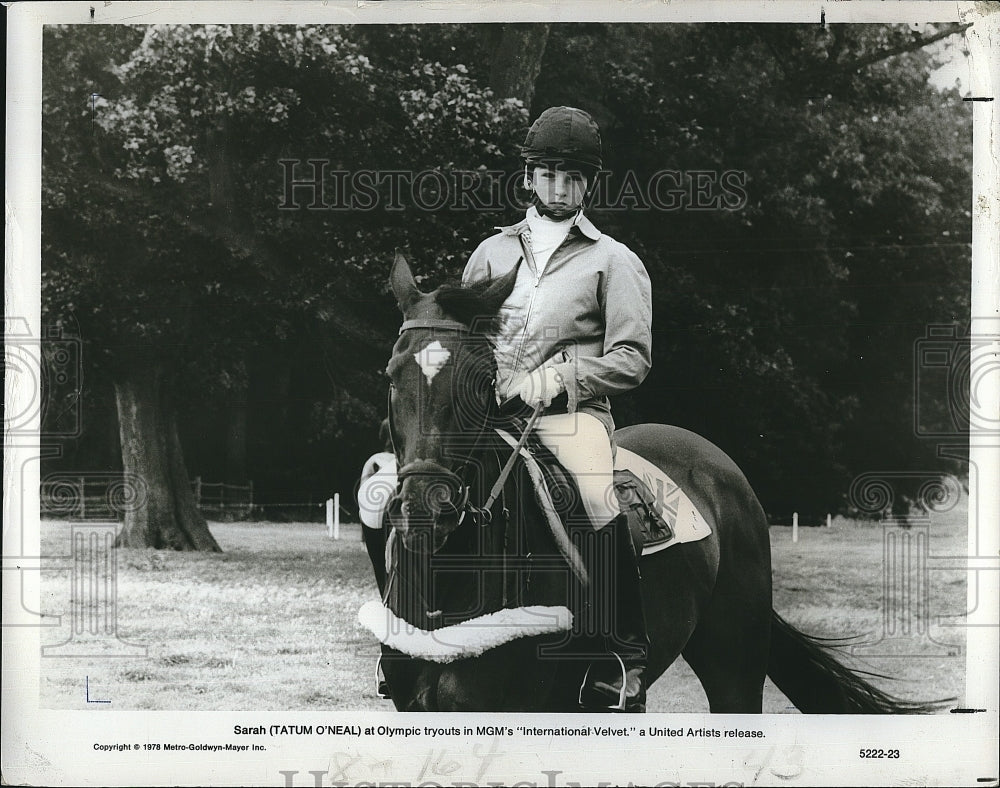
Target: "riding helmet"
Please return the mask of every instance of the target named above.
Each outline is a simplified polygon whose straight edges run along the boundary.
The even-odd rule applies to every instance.
[[[520,154],[528,164],[548,160],[557,160],[597,169],[602,167],[601,137],[598,125],[588,113],[580,109],[566,106],[556,106],[543,111],[529,129]]]

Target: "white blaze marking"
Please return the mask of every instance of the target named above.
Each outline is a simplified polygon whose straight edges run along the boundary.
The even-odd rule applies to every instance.
[[[414,354],[414,359],[421,369],[429,384],[445,364],[449,361],[451,353],[441,345],[439,341],[436,340],[430,343],[417,353]]]

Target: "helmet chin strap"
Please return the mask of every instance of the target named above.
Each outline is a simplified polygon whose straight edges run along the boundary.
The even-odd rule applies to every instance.
[[[563,221],[576,215],[582,206],[571,209],[559,211],[554,211],[544,204],[534,191],[532,194],[532,204],[536,209],[540,216],[556,221]]]

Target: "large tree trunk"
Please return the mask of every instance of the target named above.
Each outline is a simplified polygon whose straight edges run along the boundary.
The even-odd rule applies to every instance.
[[[490,86],[500,98],[519,98],[529,110],[533,99],[536,79],[541,69],[545,48],[549,33],[549,25],[538,23],[510,23],[504,25],[494,45],[490,74]]]
[[[179,440],[175,413],[164,392],[162,367],[157,363],[135,365],[115,381],[115,391],[119,422],[123,469],[126,474],[133,474],[145,482],[145,497],[125,512],[125,522],[116,546],[184,550],[221,551],[196,505]]]

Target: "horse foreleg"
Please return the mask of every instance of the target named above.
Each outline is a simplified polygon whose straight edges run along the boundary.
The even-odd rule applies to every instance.
[[[543,653],[542,645],[552,640],[551,636],[518,640],[493,649],[474,659],[461,660],[442,666],[436,678],[435,699],[437,711],[538,712],[556,712],[579,711],[576,701],[582,669],[581,664]]]
[[[440,668],[437,664],[414,658],[388,647],[384,647],[381,665],[388,685],[392,701],[398,711],[438,711],[437,690]]]

